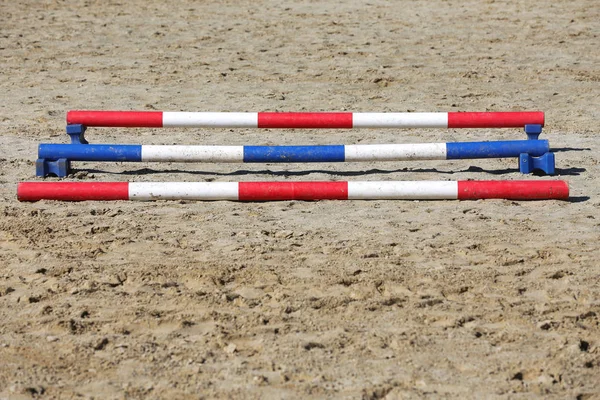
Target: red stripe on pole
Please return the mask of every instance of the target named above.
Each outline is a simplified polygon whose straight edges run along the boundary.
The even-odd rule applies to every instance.
[[[458,200],[494,199],[523,200],[531,200],[568,199],[569,195],[569,188],[567,183],[563,181],[458,181]]]
[[[18,201],[31,201],[48,200],[71,201],[98,200],[129,200],[128,182],[24,182],[18,184],[17,193]]]
[[[279,112],[258,112],[258,128],[344,128],[348,129],[353,127],[352,113],[346,112],[319,112],[315,113]]]
[[[328,199],[343,200],[348,200],[348,182],[239,182],[239,200],[244,201],[266,201],[289,200],[324,200]]]
[[[523,127],[528,124],[540,125],[544,125],[544,112],[534,111],[536,112],[448,112],[448,128],[496,128]]]
[[[147,127],[154,128],[158,128],[163,126],[163,111],[72,111],[67,112],[67,124],[81,124],[86,126],[103,127],[136,127],[143,128]]]

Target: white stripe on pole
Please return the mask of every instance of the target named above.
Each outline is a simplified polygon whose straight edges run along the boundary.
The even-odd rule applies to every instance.
[[[448,128],[448,113],[442,112],[432,112],[430,113],[353,113],[353,127],[356,128]]]
[[[413,199],[427,200],[446,199],[458,199],[458,183],[455,181],[408,181],[402,182],[380,181],[372,181],[370,182],[348,182],[348,200],[365,199],[404,199],[408,200]]]
[[[171,146],[155,145],[142,145],[142,162],[218,162],[239,163],[243,162],[243,146],[195,146],[175,145]]]
[[[360,161],[392,161],[415,160],[442,160],[446,159],[446,143],[429,143],[425,144],[395,144],[373,145],[345,145],[345,162]]]
[[[178,200],[182,199],[189,200],[238,200],[238,182],[197,182],[133,182],[129,184],[129,199],[145,201],[154,200]]]
[[[258,128],[258,113],[254,112],[163,112],[163,127],[196,127],[219,128]]]

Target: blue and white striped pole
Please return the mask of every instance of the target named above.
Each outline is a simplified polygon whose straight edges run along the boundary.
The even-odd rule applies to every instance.
[[[154,162],[218,162],[231,163],[344,162],[388,161],[503,158],[517,158],[524,153],[534,157],[541,156],[549,152],[549,144],[547,140],[521,140],[514,141],[462,142],[415,144],[336,145],[298,146],[197,146],[175,145],[131,145],[109,144],[40,144],[38,150],[39,159],[53,160],[64,159],[72,161]]]

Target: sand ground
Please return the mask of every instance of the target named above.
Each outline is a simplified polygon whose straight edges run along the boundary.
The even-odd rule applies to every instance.
[[[600,3],[596,0],[550,1],[222,1],[14,1],[0,2],[0,398],[216,398],[600,398],[600,176],[598,134],[600,86]],[[515,160],[430,161],[397,163],[284,165],[79,163],[69,180],[115,181],[566,179],[570,184],[573,201],[386,201],[237,203],[227,202],[157,202],[19,203],[16,199],[16,182],[33,180],[37,143],[67,143],[64,114],[71,109],[113,109],[187,111],[546,111],[545,135],[557,153],[557,177],[520,176]],[[88,130],[88,140],[97,143],[194,144],[311,144],[392,143],[525,138],[519,129],[306,131],[230,129],[95,129]]]

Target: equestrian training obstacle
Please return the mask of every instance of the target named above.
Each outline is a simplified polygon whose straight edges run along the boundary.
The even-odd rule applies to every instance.
[[[518,157],[521,172],[526,174],[538,168],[549,174],[554,173],[554,154],[550,152],[548,141],[538,139],[544,124],[544,112],[469,112],[421,113],[279,112],[237,113],[221,112],[103,111],[68,111],[67,116],[67,133],[71,138],[71,144],[40,144],[35,170],[38,176],[53,174],[63,177],[68,174],[71,161],[186,162],[230,162],[245,163],[387,161]],[[68,201],[99,200],[232,200],[239,201],[388,199],[425,200],[457,199],[461,200],[494,199],[529,200],[567,199],[569,195],[568,184],[562,181],[383,181],[379,182],[169,182],[165,183],[133,182],[21,182],[17,189],[19,201],[57,200]],[[330,129],[373,128],[497,128],[524,127],[529,140],[519,141],[471,142],[409,144],[294,146],[214,146],[89,144],[84,137],[87,127],[157,128],[162,127]]]
[[[79,124],[89,127],[119,127],[140,128],[185,127],[210,128],[281,128],[300,129],[317,128],[340,129],[363,128],[511,128],[535,125],[544,126],[544,113],[540,111],[512,112],[472,112],[378,113],[326,112],[175,112],[153,111],[108,111],[74,110],[67,113],[67,125]]]
[[[151,182],[25,182],[18,185],[17,193],[19,201],[57,200],[61,201],[110,200],[136,200],[140,201],[163,200],[221,200],[244,201],[321,200],[376,200],[385,199],[408,200],[467,200],[490,199],[531,200],[568,199],[569,191],[567,183],[563,181],[379,181],[357,182],[165,182],[161,183]]]

